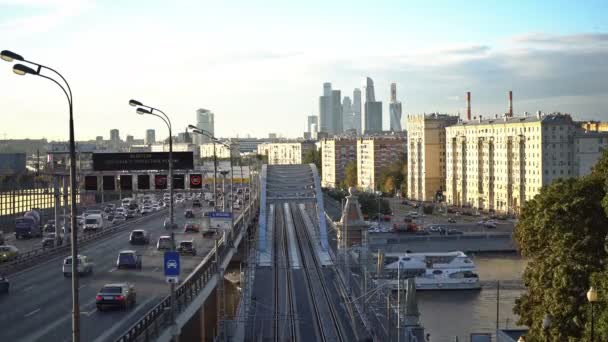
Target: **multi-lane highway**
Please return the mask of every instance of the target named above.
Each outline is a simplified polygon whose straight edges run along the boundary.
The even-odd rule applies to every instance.
[[[159,236],[168,233],[163,227],[163,221],[169,213],[165,212],[136,223],[122,231],[82,249],[79,253],[92,259],[95,265],[93,275],[80,278],[81,341],[105,341],[112,340],[126,330],[140,317],[168,294],[168,286],[165,281],[163,273],[163,253],[156,250],[156,241]],[[0,337],[0,341],[71,341],[71,281],[64,277],[61,270],[62,258],[55,258],[11,276],[11,293],[0,297]],[[98,312],[95,305],[95,295],[104,284],[127,281],[135,285],[137,294],[137,304],[126,312],[121,310]],[[193,233],[184,234],[182,228],[186,220],[182,208],[176,209],[176,221],[180,227],[176,232],[176,240],[194,239],[198,253],[196,257],[182,256],[181,272],[184,278],[191,272],[213,246],[213,238],[203,238],[201,234]],[[143,270],[117,270],[115,266],[118,251],[126,249],[134,249],[143,255]],[[130,246],[128,237],[131,230],[144,228],[151,232],[151,244],[146,246]],[[195,210],[196,217],[200,218],[202,214],[201,210]]]

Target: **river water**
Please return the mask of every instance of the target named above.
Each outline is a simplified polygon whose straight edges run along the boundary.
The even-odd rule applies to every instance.
[[[481,255],[473,257],[483,286],[481,291],[436,291],[418,292],[418,303],[421,314],[421,322],[427,333],[431,333],[431,342],[454,342],[457,336],[459,342],[470,341],[470,333],[495,333],[497,317],[497,298],[496,281],[500,281],[503,285],[500,289],[498,309],[500,328],[517,328],[517,317],[513,312],[513,307],[515,300],[524,290],[521,286],[521,279],[526,263],[522,258],[513,254],[504,255]]]

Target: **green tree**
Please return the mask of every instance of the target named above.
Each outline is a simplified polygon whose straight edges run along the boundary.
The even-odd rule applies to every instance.
[[[530,327],[526,340],[537,341],[543,339],[542,323],[543,317],[547,314],[551,315],[553,324],[550,333],[554,341],[572,341],[589,340],[590,311],[585,294],[593,279],[608,284],[608,274],[604,265],[606,254],[604,243],[608,228],[608,220],[602,202],[606,195],[606,173],[595,169],[592,175],[577,179],[557,180],[547,187],[543,187],[538,195],[524,205],[514,236],[522,255],[530,260],[522,277],[528,291],[517,299],[514,310],[520,317],[520,323]],[[605,323],[596,329],[596,341],[608,341],[608,330]],[[596,317],[604,317],[608,315],[604,308]],[[597,165],[608,165],[605,158]]]
[[[318,149],[312,149],[307,152],[304,156],[302,162],[302,164],[307,164],[311,163],[315,164],[318,170],[320,176],[321,174],[322,176],[322,163],[321,159],[322,153],[321,155],[321,150],[320,148]]]
[[[344,188],[347,188],[357,186],[358,181],[357,176],[357,165],[356,161],[349,161],[345,166],[345,171]]]
[[[395,189],[402,189],[403,184],[406,178],[407,167],[406,164],[405,156],[403,156],[395,161],[387,167],[383,168],[380,173],[379,182],[381,188],[380,190],[386,194],[393,194]],[[390,187],[386,188],[388,184]]]

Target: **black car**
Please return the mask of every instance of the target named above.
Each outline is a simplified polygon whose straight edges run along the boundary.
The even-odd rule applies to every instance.
[[[124,283],[117,283],[115,284],[107,284],[102,287],[96,296],[96,306],[99,311],[103,311],[105,308],[112,307],[118,307],[125,310],[136,304],[136,293],[135,288],[132,284]]]
[[[194,199],[192,203],[192,206],[195,207],[202,207],[202,204],[200,200],[198,199]]]
[[[142,256],[135,251],[131,250],[123,250],[125,251],[120,251],[117,259],[116,264],[117,269],[125,268],[138,269],[142,270]]]
[[[42,239],[42,248],[54,248],[56,244],[56,237],[55,233],[51,233],[47,235]],[[62,241],[60,238],[58,245],[58,246],[61,245]]]
[[[196,249],[195,249],[193,240],[189,240],[185,241],[180,241],[177,251],[181,254],[190,255],[195,256],[197,253]]]
[[[126,219],[133,219],[135,216],[135,210],[131,209],[128,209],[126,212]]]
[[[9,292],[10,283],[6,277],[2,275],[0,275],[0,293],[3,293],[8,294]]]
[[[141,229],[137,229],[139,230],[133,230],[130,234],[129,241],[131,245],[142,244],[149,244],[150,240],[150,235],[148,231]]]

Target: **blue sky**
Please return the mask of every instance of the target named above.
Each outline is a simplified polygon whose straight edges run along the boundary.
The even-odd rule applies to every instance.
[[[146,128],[163,129],[160,120],[137,116],[126,102],[133,97],[160,108],[171,115],[175,132],[194,122],[196,108],[207,108],[216,112],[216,133],[221,136],[264,136],[271,132],[294,138],[304,130],[306,115],[318,113],[318,97],[322,91],[322,82],[329,81],[346,96],[368,76],[374,78],[377,98],[387,102],[390,82],[396,82],[405,114],[438,111],[452,113],[464,112],[463,93],[471,90],[474,114],[492,115],[506,111],[506,90],[513,89],[515,112],[540,110],[570,112],[578,119],[608,119],[608,22],[608,2],[603,1],[273,1],[175,1],[0,0],[0,49],[16,50],[27,58],[59,69],[71,83],[75,98],[76,135],[80,140],[102,135],[107,138],[111,128],[119,128],[123,137],[129,133],[142,138]],[[14,76],[7,62],[0,65],[0,84],[3,88],[0,109],[10,119],[0,129],[0,134],[9,137],[66,139],[67,130],[64,98],[53,83],[39,78]],[[17,118],[28,118],[37,124],[25,126]]]

